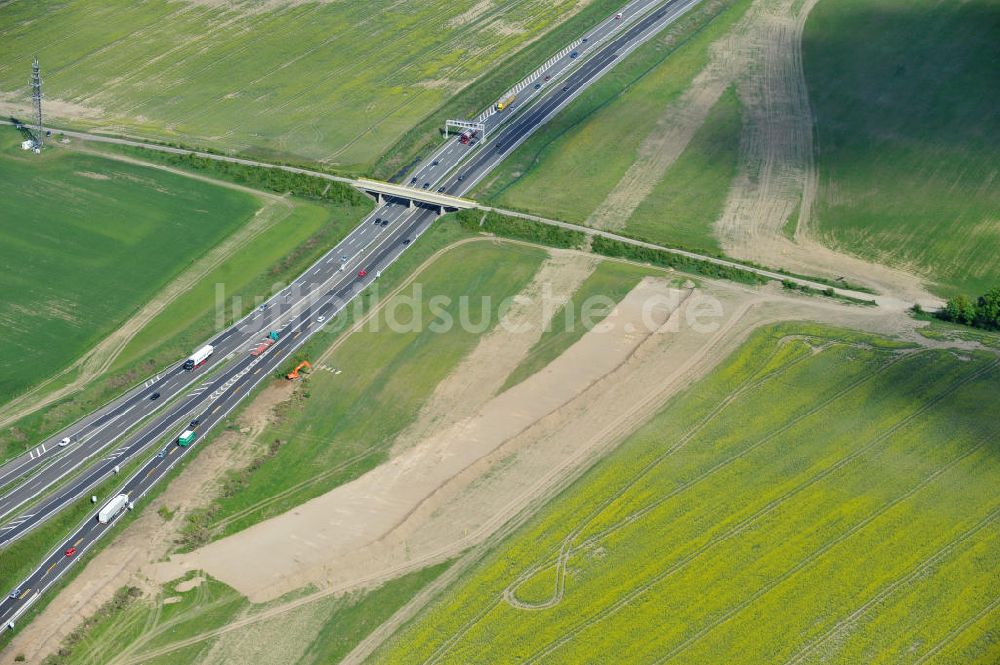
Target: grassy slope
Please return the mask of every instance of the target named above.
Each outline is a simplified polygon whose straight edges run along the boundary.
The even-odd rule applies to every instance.
[[[730,184],[736,173],[741,129],[740,103],[734,90],[730,89],[718,101],[686,149],[626,222],[625,233],[655,243],[719,253],[722,249],[712,231],[712,225],[722,213]]]
[[[21,152],[15,144],[16,133],[8,131],[0,148],[0,200],[4,200],[0,228],[5,240],[0,247],[0,263],[7,267],[0,278],[0,287],[5,295],[0,310],[5,342],[0,352],[0,403],[44,377],[48,377],[71,362],[117,325],[195,259],[250,218],[259,203],[251,196],[173,174],[50,148],[40,156]]]
[[[820,230],[827,241],[861,255],[915,268],[939,282],[942,295],[960,291],[979,294],[1000,283],[1000,189],[995,185],[1000,162],[1000,116],[996,110],[1000,87],[995,65],[1000,57],[1000,15],[992,1],[938,2],[931,0],[888,0],[877,4],[860,0],[820,1],[809,17],[803,40],[805,71],[816,122],[820,189],[816,210]]]
[[[545,662],[617,662],[625,652],[631,662],[724,662],[737,652],[744,663],[786,662],[798,653],[805,662],[887,662],[899,658],[909,661],[940,647],[940,662],[989,663],[1000,655],[989,607],[999,592],[995,575],[1000,559],[998,423],[982,410],[1000,387],[1000,373],[992,356],[977,354],[963,362],[944,350],[902,355],[879,339],[812,326],[786,325],[762,330],[702,382],[670,402],[661,413],[540,512],[398,635],[376,662],[421,662],[452,636],[448,648],[437,653],[439,663],[524,662],[546,651]],[[500,594],[518,578],[525,582],[513,592],[521,602],[555,601],[546,611],[516,610]],[[563,596],[554,595],[558,576],[554,564],[562,545],[567,554]]]
[[[223,286],[227,308],[222,314],[228,321],[238,318],[287,282],[293,275],[282,269],[287,258],[296,257],[294,264],[304,266],[316,253],[327,250],[346,234],[367,211],[349,206],[319,205],[297,200],[292,214],[255,238],[230,259],[209,273],[205,278],[167,307],[143,329],[123,351],[116,362],[115,368],[124,367],[156,349],[166,340],[170,340],[170,347],[185,350],[210,336],[215,330],[216,319],[217,289]],[[242,302],[242,310],[234,307],[233,297]]]
[[[110,371],[80,391],[48,408],[30,415],[0,432],[0,458],[6,458],[22,451],[119,393],[122,388],[132,384],[185,354],[216,330],[215,301],[215,284],[224,282],[231,312],[232,297],[241,298],[245,306],[252,306],[257,299],[271,294],[275,285],[289,282],[350,230],[370,211],[371,205],[366,199],[355,205],[304,200],[293,197],[289,200],[296,207],[291,215],[257,237],[209,274],[194,288],[183,295],[150,323],[125,349]]]
[[[284,511],[357,476],[384,460],[394,436],[413,420],[424,400],[479,339],[480,333],[467,331],[459,324],[460,298],[468,298],[468,321],[476,325],[488,314],[486,330],[496,323],[499,302],[519,292],[530,279],[546,254],[540,249],[520,246],[477,243],[449,251],[419,276],[418,284],[388,303],[389,311],[421,289],[423,296],[419,309],[424,324],[418,332],[391,329],[384,313],[371,325],[350,336],[327,363],[343,373],[314,370],[304,390],[282,415],[281,421],[260,438],[265,441],[281,440],[281,448],[217,504],[211,523],[230,518],[220,532],[230,533]],[[428,301],[436,295],[452,299],[444,308],[457,324],[444,333],[431,328],[434,317]],[[395,319],[404,326],[412,320],[405,305],[396,311]],[[483,298],[490,299],[492,310],[483,309]],[[287,490],[276,500],[267,501],[280,490]]]
[[[215,3],[113,0],[10,2],[4,8],[3,41],[12,57],[0,65],[0,90],[21,101],[34,53],[41,59],[48,100],[68,100],[90,111],[94,124],[166,139],[182,137],[188,142],[285,158],[323,160],[350,169],[363,168],[456,91],[501,62],[526,43],[563,22],[580,0],[524,0],[494,4],[470,13],[479,0],[427,0],[417,3],[377,0],[366,2],[271,2],[269,10],[253,11],[249,3]],[[58,119],[62,109],[50,102],[49,114]]]
[[[582,282],[569,301],[554,313],[550,326],[518,366],[507,379],[502,390],[517,384],[545,367],[609,314],[614,304],[618,303],[645,275],[663,275],[660,271],[639,266],[604,260],[587,279]],[[590,322],[589,326],[581,324],[585,311]]]
[[[669,103],[678,97],[707,62],[709,45],[740,18],[749,4],[748,0],[738,0],[730,4],[708,3],[690,13],[664,34],[639,49],[584,93],[512,154],[480,188],[479,196],[501,205],[534,212],[559,219],[582,223],[603,200],[635,161],[639,147]]]

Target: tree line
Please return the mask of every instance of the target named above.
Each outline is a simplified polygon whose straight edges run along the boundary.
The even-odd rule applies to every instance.
[[[945,306],[934,315],[940,319],[978,328],[995,331],[1000,330],[1000,287],[995,287],[974,300],[965,295],[957,295],[948,300]]]

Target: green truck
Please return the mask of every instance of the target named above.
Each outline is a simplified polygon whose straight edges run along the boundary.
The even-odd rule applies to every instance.
[[[196,433],[191,430],[186,430],[178,437],[177,442],[180,446],[185,447],[194,441],[196,437]]]

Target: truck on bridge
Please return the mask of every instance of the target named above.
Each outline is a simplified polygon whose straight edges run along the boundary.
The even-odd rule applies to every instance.
[[[474,130],[467,129],[460,134],[459,139],[460,143],[465,144],[469,144],[472,140],[476,138],[478,131]]]
[[[98,522],[102,524],[107,524],[125,508],[129,502],[129,496],[126,494],[119,494],[106,504],[98,513]]]

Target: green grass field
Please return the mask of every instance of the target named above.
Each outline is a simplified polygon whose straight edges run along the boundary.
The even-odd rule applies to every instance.
[[[40,57],[51,119],[74,117],[80,123],[164,139],[295,160],[318,160],[348,171],[366,167],[414,125],[462,88],[576,12],[582,0],[511,0],[495,3],[461,0],[322,2],[218,3],[156,0],[138,3],[127,0],[6,2],[0,30],[9,57],[0,64],[0,99],[29,103],[30,95],[26,90],[32,55]]]
[[[945,3],[928,0],[888,0],[877,4],[860,0],[818,2],[808,19],[803,40],[804,68],[815,118],[820,187],[816,211],[823,240],[862,256],[912,268],[938,282],[940,294],[981,293],[1000,283],[1000,191],[995,182],[1000,163],[1000,117],[995,108],[1000,97],[1000,80],[995,73],[1000,51],[998,14],[991,0]]]
[[[96,156],[49,148],[40,156],[18,150],[15,131],[9,130],[0,145],[0,200],[4,201],[0,229],[5,241],[0,248],[0,263],[5,266],[0,282],[4,295],[0,308],[5,343],[0,351],[0,403],[62,369],[116,327],[187,266],[251,217],[260,204],[254,196],[161,171],[112,161]]]
[[[478,196],[500,205],[583,224],[636,161],[641,143],[652,132],[668,103],[677,99],[707,62],[710,44],[722,35],[743,15],[750,2],[742,0],[727,4],[709,3],[693,11],[663,34],[637,50],[583,94],[521,146],[479,188]],[[709,225],[721,207],[734,172],[740,127],[738,102],[730,92],[719,102],[708,124],[626,223],[625,232],[652,241],[716,249]]]
[[[399,633],[372,661],[383,663],[719,663],[879,663],[883,662],[994,663],[1000,656],[996,630],[1000,603],[1000,501],[995,490],[1000,482],[1000,423],[987,412],[1000,386],[1000,370],[994,354],[915,349],[877,338],[800,323],[762,329],[704,380],[671,401],[657,416],[544,508]]]
[[[730,89],[718,101],[677,161],[671,166],[653,190],[641,203],[626,221],[625,232],[630,235],[660,244],[684,247],[714,253],[721,253],[721,249],[711,227],[722,213],[730,185],[736,173],[741,130],[740,103],[734,90]]]
[[[497,321],[497,308],[503,300],[520,292],[543,261],[546,252],[537,248],[481,242],[449,250],[424,271],[415,284],[388,302],[382,314],[348,338],[325,363],[342,373],[315,368],[302,389],[280,414],[277,422],[260,436],[266,448],[256,469],[232,474],[223,495],[212,508],[192,520],[188,545],[233,532],[282,512],[358,476],[385,460],[394,437],[415,418],[425,399]],[[425,253],[456,237],[457,226],[432,229],[418,246]],[[380,279],[380,288],[389,288],[386,279],[397,279],[415,268],[416,255],[405,256]],[[418,294],[422,293],[417,310],[423,322],[419,330],[409,330],[412,310],[404,303]],[[341,319],[349,320],[350,311],[330,322],[327,339],[336,339]],[[315,362],[323,347],[313,342],[311,348],[296,354]],[[455,325],[445,332],[439,328],[438,310],[453,318]],[[460,324],[461,298],[467,298],[469,330]],[[439,308],[430,302],[433,297],[451,299]],[[394,328],[387,318],[390,314],[404,328]],[[372,294],[365,305],[371,307]]]
[[[549,327],[543,332],[541,337],[507,379],[501,390],[514,386],[545,367],[582,337],[589,328],[579,324],[584,314],[584,307],[589,303],[596,303],[595,298],[602,297],[601,309],[588,309],[587,316],[595,327],[605,316],[591,316],[594,311],[610,313],[610,305],[618,303],[644,276],[655,275],[662,276],[663,272],[650,268],[607,260],[600,263],[592,274],[584,280],[569,301],[554,313]]]
[[[168,306],[141,331],[123,351],[115,363],[115,368],[124,367],[156,350],[167,340],[170,348],[178,352],[172,357],[179,357],[212,334],[217,323],[215,309],[218,285],[223,285],[226,301],[225,319],[232,320],[241,313],[233,310],[233,297],[240,300],[243,313],[274,293],[275,285],[284,285],[296,275],[291,271],[283,270],[285,263],[302,268],[346,235],[366,213],[368,209],[349,206],[320,205],[296,200],[291,214],[260,234],[233,256],[208,274],[192,288]]]

